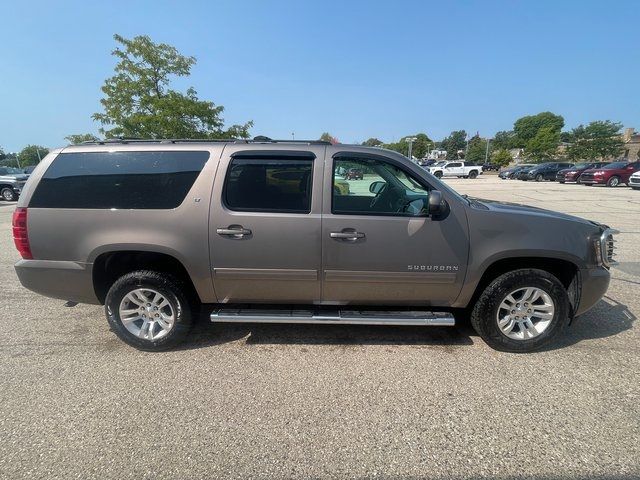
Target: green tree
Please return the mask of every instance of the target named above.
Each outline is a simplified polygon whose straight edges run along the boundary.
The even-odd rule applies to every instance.
[[[332,144],[338,144],[339,140],[327,132],[323,132],[319,139],[319,140],[329,142]]]
[[[611,157],[616,157],[622,153],[624,144],[622,139],[619,134],[622,124],[607,120],[605,121],[595,121],[591,122],[586,126],[580,125],[572,130],[570,134],[571,145],[567,149],[567,157],[575,160],[580,159],[588,160],[603,159]]]
[[[196,62],[196,58],[181,55],[175,47],[162,43],[156,44],[147,36],[137,36],[129,40],[117,34],[113,37],[119,45],[112,53],[118,60],[114,75],[106,80],[102,88],[105,97],[100,100],[105,112],[95,114],[91,117],[102,125],[100,132],[108,138],[117,137],[162,138],[195,138],[204,139],[227,138],[248,138],[252,121],[241,125],[233,125],[225,130],[222,116],[225,107],[217,106],[212,102],[198,99],[196,90],[191,86],[184,93],[171,89],[170,84],[173,77],[186,77],[190,75],[191,68]]]
[[[458,157],[458,151],[464,151],[466,146],[466,140],[467,134],[465,130],[461,130],[457,131],[452,131],[450,135],[444,138],[440,143],[440,149],[448,151],[446,157],[448,160],[457,159]]]
[[[6,155],[2,147],[0,145],[0,161],[2,161],[6,159]]]
[[[94,135],[89,133],[83,134],[72,134],[65,137],[65,139],[69,141],[69,143],[73,145],[77,145],[86,142],[94,142],[99,141],[98,137]]]
[[[484,163],[486,157],[487,149],[487,140],[476,135],[469,140],[468,150],[464,160],[474,163]],[[491,154],[491,143],[489,146],[489,154]]]
[[[21,167],[24,167],[38,164],[40,160],[48,154],[49,150],[45,147],[37,145],[28,145],[19,152],[17,156],[17,159]]]
[[[495,135],[491,143],[493,147],[497,150],[509,150],[513,148],[517,148],[517,141],[515,132],[511,131],[498,131]]]
[[[501,167],[509,165],[513,160],[512,156],[507,149],[499,149],[494,152],[491,157],[491,161],[495,164],[501,166]]]
[[[547,161],[555,156],[560,142],[560,132],[553,124],[539,129],[535,136],[528,141],[525,148],[527,156],[533,161],[537,163]]]
[[[362,145],[367,146],[373,147],[376,146],[382,146],[383,144],[383,142],[376,138],[372,137],[366,140],[367,141],[362,142]]]
[[[513,148],[520,147],[525,147],[537,135],[540,130],[544,128],[548,131],[560,132],[564,125],[564,117],[554,114],[550,112],[542,112],[535,115],[526,116],[519,119],[514,123],[514,131],[515,135]]]

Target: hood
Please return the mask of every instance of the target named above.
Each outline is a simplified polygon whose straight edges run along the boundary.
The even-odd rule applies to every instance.
[[[542,217],[559,219],[578,222],[584,224],[599,226],[601,224],[578,217],[550,210],[519,204],[507,202],[501,202],[492,200],[478,199],[473,199],[472,205],[473,207],[473,202],[477,202],[484,206],[487,209],[499,213],[508,214],[529,215],[533,215],[538,217]]]

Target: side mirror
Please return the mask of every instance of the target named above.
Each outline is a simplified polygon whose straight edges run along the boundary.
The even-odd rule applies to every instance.
[[[439,215],[442,211],[442,203],[443,201],[441,192],[437,190],[432,190],[429,192],[428,203],[428,215]]]
[[[375,195],[378,195],[382,190],[386,184],[386,182],[380,181],[376,181],[371,183],[369,187],[369,191]]]

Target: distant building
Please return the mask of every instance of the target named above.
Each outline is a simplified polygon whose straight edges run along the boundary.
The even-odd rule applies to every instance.
[[[430,160],[436,160],[445,159],[447,155],[447,151],[445,150],[438,150],[434,149],[429,152],[426,158]]]
[[[640,132],[635,132],[635,128],[626,128],[623,134],[622,138],[624,143],[622,156],[625,160],[630,161],[634,161],[640,158]]]

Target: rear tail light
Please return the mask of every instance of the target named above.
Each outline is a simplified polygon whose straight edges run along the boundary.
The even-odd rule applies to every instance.
[[[29,243],[27,224],[27,208],[19,207],[14,211],[12,219],[13,233],[14,242],[17,249],[23,259],[33,259]]]

